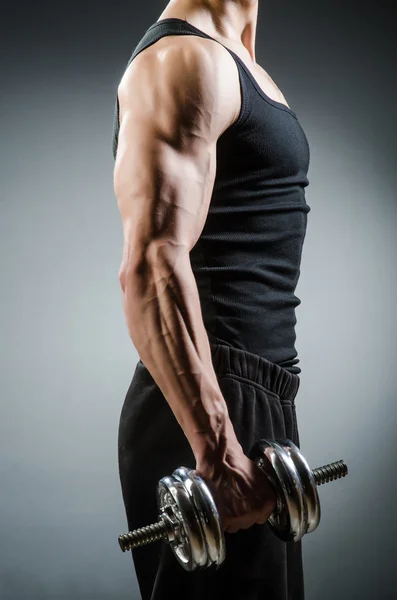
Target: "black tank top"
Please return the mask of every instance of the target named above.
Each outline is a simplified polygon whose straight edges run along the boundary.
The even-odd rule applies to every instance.
[[[235,60],[239,73],[242,103],[238,120],[222,134],[217,143],[217,171],[209,211],[202,234],[190,254],[191,265],[198,287],[204,324],[210,341],[236,347],[256,354],[296,374],[300,373],[295,345],[296,308],[301,302],[294,293],[299,279],[302,250],[310,208],[305,201],[305,188],[309,183],[307,176],[310,158],[308,141],[294,111],[265,95],[242,60],[232,51],[226,48]],[[218,41],[181,19],[169,18],[157,22],[150,27],[135,49],[126,66],[142,51],[166,35],[193,35]],[[117,98],[114,121],[113,154],[116,158],[119,127],[119,106]]]

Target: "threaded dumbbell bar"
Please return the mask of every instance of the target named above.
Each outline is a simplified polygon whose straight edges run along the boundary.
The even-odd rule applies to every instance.
[[[158,522],[118,537],[122,552],[160,540],[168,542],[181,565],[188,571],[213,565],[219,567],[225,559],[225,539],[218,511],[208,486],[195,470],[180,467],[173,474],[160,480],[157,489],[157,501],[160,513]],[[289,440],[261,440],[255,444],[250,453],[250,457],[265,473],[276,490],[277,496],[277,504],[275,510],[268,520],[269,525],[276,535],[284,541],[299,541],[304,534],[314,531],[319,524],[321,514],[317,486],[346,476],[348,472],[345,462],[341,460],[318,468],[312,471],[297,447]]]

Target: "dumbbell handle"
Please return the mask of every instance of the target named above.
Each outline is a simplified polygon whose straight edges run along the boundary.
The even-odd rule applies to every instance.
[[[175,533],[175,525],[169,517],[165,515],[161,515],[157,523],[137,529],[126,534],[120,535],[118,539],[120,547],[123,552],[161,540],[169,541],[170,533]],[[347,475],[347,464],[342,460],[320,467],[316,468],[312,472],[317,487],[322,484],[334,481]]]

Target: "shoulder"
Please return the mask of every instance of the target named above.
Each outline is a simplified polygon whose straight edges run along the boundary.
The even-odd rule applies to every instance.
[[[120,100],[126,102],[130,99],[139,97],[147,102],[157,102],[164,105],[175,102],[180,111],[187,110],[199,111],[203,109],[211,112],[213,116],[218,115],[220,129],[224,131],[235,119],[239,111],[240,95],[238,73],[233,59],[224,47],[217,42],[196,36],[166,36],[143,51],[129,64],[122,78],[118,90]]]
[[[152,74],[158,71],[166,74],[170,77],[176,79],[180,76],[188,74],[196,78],[213,76],[221,68],[225,58],[224,48],[219,44],[210,40],[196,36],[185,35],[165,36],[138,54],[126,69],[121,84],[127,80],[136,72]]]

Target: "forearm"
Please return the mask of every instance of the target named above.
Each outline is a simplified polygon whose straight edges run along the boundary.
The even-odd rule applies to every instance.
[[[188,253],[185,249],[179,251],[169,245],[164,246],[137,268],[123,273],[121,280],[125,316],[130,336],[142,360],[164,395],[189,442],[197,461],[222,460],[228,449],[239,446],[228,412],[227,406],[219,387],[213,365],[208,337],[203,323],[199,296]]]

